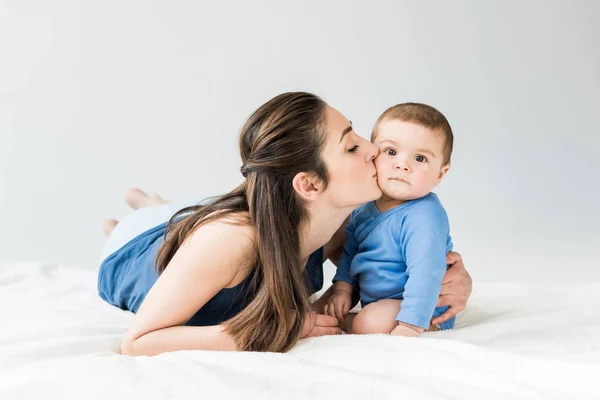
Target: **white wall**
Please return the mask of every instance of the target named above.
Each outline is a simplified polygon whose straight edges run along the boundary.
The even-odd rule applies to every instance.
[[[176,199],[224,192],[240,181],[237,133],[245,117],[263,102],[284,90],[315,91],[353,120],[358,132],[367,138],[375,118],[388,106],[403,101],[430,102],[449,117],[456,137],[452,171],[438,191],[450,215],[454,240],[476,279],[600,280],[596,249],[600,241],[598,173],[600,137],[600,6],[594,1],[413,2],[409,1],[350,2],[346,1],[283,2],[262,0],[229,2],[67,1],[0,1],[0,262],[47,261],[93,269],[104,241],[99,227],[104,217],[120,217],[127,211],[121,196],[132,185]]]

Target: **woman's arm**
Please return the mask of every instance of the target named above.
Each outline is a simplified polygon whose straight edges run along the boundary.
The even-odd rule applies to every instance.
[[[147,333],[134,341],[124,340],[121,345],[121,353],[125,355],[134,356],[142,355],[151,356],[167,352],[182,350],[209,350],[236,351],[237,347],[235,342],[231,336],[226,332],[224,326],[174,326]]]
[[[196,230],[178,250],[169,264],[149,292],[137,313],[121,344],[122,353],[128,355],[154,355],[169,351],[199,349],[214,350],[236,350],[236,343],[223,326],[192,327],[182,325],[187,321],[208,301],[224,288],[241,282],[246,275],[244,267],[250,267],[253,252],[252,231],[249,227],[234,225],[221,221],[216,221],[207,224]]]

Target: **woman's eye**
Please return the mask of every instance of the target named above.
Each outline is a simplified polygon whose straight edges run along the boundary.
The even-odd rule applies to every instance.
[[[353,146],[351,149],[347,150],[351,153],[355,153],[358,150],[359,146],[357,145]]]
[[[396,151],[392,149],[387,149],[386,152],[386,154],[390,156],[394,156],[396,155]]]
[[[415,161],[419,162],[420,163],[425,162],[427,161],[426,157],[425,157],[421,155],[417,155],[416,157],[415,155]]]

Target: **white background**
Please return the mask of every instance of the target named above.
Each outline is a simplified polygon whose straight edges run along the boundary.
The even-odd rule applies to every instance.
[[[600,279],[596,250],[600,241],[598,173],[600,169],[600,3],[593,1],[455,1],[451,2],[377,1],[320,1],[284,2],[263,0],[222,2],[176,1],[0,1],[0,264],[33,261],[55,262],[74,267],[95,268],[104,240],[99,226],[105,217],[122,217],[127,210],[121,198],[128,187],[138,186],[176,200],[224,193],[240,182],[237,134],[245,118],[262,103],[282,91],[299,90],[314,91],[352,120],[358,132],[368,138],[373,122],[386,107],[402,101],[429,102],[446,114],[456,134],[452,170],[437,191],[449,213],[455,245],[476,280],[588,281]]]

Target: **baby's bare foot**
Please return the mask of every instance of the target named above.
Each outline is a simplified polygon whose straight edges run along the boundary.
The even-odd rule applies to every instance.
[[[104,221],[102,225],[102,229],[105,235],[108,237],[119,222],[118,220],[114,219],[108,219]]]
[[[152,206],[159,205],[168,203],[167,201],[160,196],[155,194],[147,194],[139,188],[132,188],[127,191],[125,195],[125,201],[131,208],[136,209]]]

